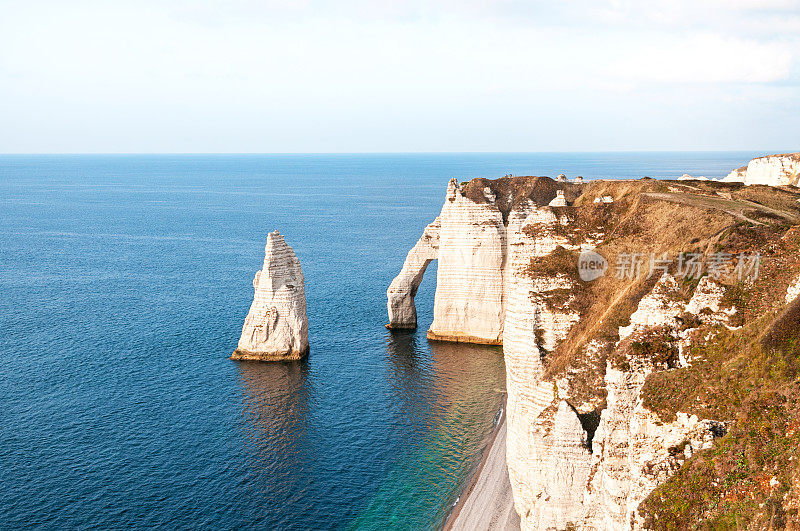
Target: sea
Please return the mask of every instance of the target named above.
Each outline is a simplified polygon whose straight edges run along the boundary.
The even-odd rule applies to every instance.
[[[510,174],[601,178],[676,177],[686,173],[719,178],[760,153],[740,152],[638,152],[632,153],[350,154],[264,155],[0,155],[0,528],[86,529],[163,528],[180,529],[432,529],[440,527],[482,456],[502,404],[506,378],[501,348],[429,342],[424,334],[432,319],[436,264],[430,266],[417,296],[420,329],[412,332],[387,331],[386,289],[427,223],[439,214],[448,179],[495,178]],[[230,361],[253,295],[252,278],[263,262],[267,233],[280,230],[301,261],[306,281],[311,355],[303,362],[262,363]]]

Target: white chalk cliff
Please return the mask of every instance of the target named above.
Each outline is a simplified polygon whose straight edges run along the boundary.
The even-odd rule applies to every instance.
[[[638,508],[656,487],[668,479],[697,451],[708,448],[727,430],[724,423],[679,412],[669,422],[644,406],[643,388],[650,373],[688,367],[692,332],[703,324],[726,327],[733,310],[723,306],[724,287],[706,276],[693,284],[688,294],[670,273],[652,278],[613,333],[575,342],[573,358],[581,363],[556,377],[549,373],[545,362],[580,322],[588,330],[598,329],[607,315],[595,315],[596,322],[582,323],[580,299],[588,296],[577,275],[577,253],[604,243],[603,220],[639,201],[615,193],[629,185],[620,181],[614,186],[573,185],[546,178],[506,178],[495,181],[474,180],[464,186],[451,179],[441,213],[426,229],[388,290],[390,327],[415,327],[414,296],[429,262],[439,259],[433,321],[428,338],[502,345],[506,364],[507,410],[507,464],[516,507],[523,529],[638,529],[644,525]],[[662,335],[673,348],[647,359],[636,349]],[[787,302],[800,292],[799,279],[787,289]],[[719,233],[709,224],[699,224],[698,235]],[[592,221],[580,223],[574,205],[579,205]],[[599,367],[592,378],[582,375],[580,366]],[[586,395],[580,384],[599,392]],[[644,202],[637,214],[654,207]],[[628,230],[637,235],[638,220]],[[611,294],[615,301],[628,293]]]
[[[448,185],[445,203],[439,217],[440,223],[437,284],[434,307],[434,319],[428,334],[430,338],[493,344],[499,344],[502,340],[503,313],[502,296],[503,291],[502,271],[505,243],[505,231],[502,214],[494,202],[494,193],[489,189],[485,189],[486,203],[477,203],[465,197],[457,181],[453,178]]]
[[[275,231],[268,235],[263,266],[256,274],[253,281],[254,290],[254,298],[244,323],[238,347],[232,355],[231,359],[268,361],[287,360],[299,360],[309,352],[308,331],[304,278],[301,266],[291,247],[287,245],[282,235]]]
[[[546,201],[541,205],[522,196],[514,198],[512,193],[499,198],[497,192],[489,186],[473,188],[469,198],[456,179],[452,179],[448,184],[444,206],[438,218],[428,225],[416,245],[409,252],[401,272],[387,289],[389,328],[416,328],[414,297],[428,264],[438,258],[437,279],[434,308],[434,319],[428,331],[428,338],[435,339],[499,345],[503,343],[503,331],[506,313],[505,300],[514,293],[513,270],[521,264],[515,257],[514,250],[520,243],[516,239],[527,238],[522,231],[523,225],[535,223],[557,223],[558,219],[546,205],[558,196],[565,205],[563,189],[567,184],[558,184],[547,178]],[[538,239],[529,243],[540,252],[551,252],[557,244]],[[503,186],[511,186],[521,178],[504,178]],[[530,257],[520,256],[523,263]]]
[[[722,180],[726,182],[741,182],[747,185],[792,186],[800,186],[800,153],[791,153],[765,156],[752,159],[747,166],[732,171]]]

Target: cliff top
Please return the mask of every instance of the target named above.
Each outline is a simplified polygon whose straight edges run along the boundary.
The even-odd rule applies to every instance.
[[[790,159],[800,161],[800,152],[796,152],[794,153],[785,153],[779,154],[767,155],[760,157],[755,157],[758,158],[769,158],[773,157],[790,158]]]
[[[476,178],[461,186],[462,193],[473,202],[481,204],[494,203],[506,218],[509,211],[528,199],[540,206],[548,205],[557,195],[559,190],[563,191],[567,204],[577,207],[587,201],[593,202],[599,197],[610,197],[615,201],[622,198],[643,194],[651,198],[704,208],[723,211],[741,220],[747,220],[757,224],[761,223],[760,218],[776,216],[790,222],[800,222],[800,205],[797,201],[799,195],[793,191],[763,186],[745,186],[741,183],[710,180],[701,181],[656,180],[651,178],[594,180],[583,183],[559,182],[545,176],[519,176],[494,179]],[[487,198],[487,188],[492,192]]]
[[[538,205],[546,205],[557,196],[557,190],[563,190],[567,201],[574,201],[580,193],[580,186],[572,183],[560,183],[548,177],[536,176],[518,176],[494,179],[476,178],[469,181],[462,189],[465,196],[474,202],[483,204],[491,202],[486,198],[485,188],[489,188],[496,196],[495,203],[503,214],[507,215],[510,210],[524,201],[530,199]]]

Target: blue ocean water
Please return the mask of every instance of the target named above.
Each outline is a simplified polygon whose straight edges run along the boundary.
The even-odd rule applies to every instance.
[[[415,332],[393,333],[386,330],[385,290],[424,227],[440,210],[447,180],[520,174],[584,176],[588,178],[671,177],[688,174],[721,177],[757,153],[551,153],[547,154],[38,156],[0,155],[0,528],[127,527],[325,529],[419,529],[438,527],[479,458],[502,399],[504,371],[501,349],[427,342],[424,331],[432,319],[435,266],[430,269],[417,297],[421,328]],[[305,362],[262,364],[229,361],[252,297],[252,277],[261,264],[267,232],[280,229],[300,259],[306,275],[311,353]]]

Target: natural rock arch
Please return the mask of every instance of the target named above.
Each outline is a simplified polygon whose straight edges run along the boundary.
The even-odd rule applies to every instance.
[[[440,226],[440,218],[438,217],[427,226],[419,240],[409,252],[400,273],[392,282],[387,291],[387,306],[389,318],[389,322],[386,326],[391,329],[415,329],[417,325],[417,317],[414,299],[425,272],[430,262],[438,258]]]

